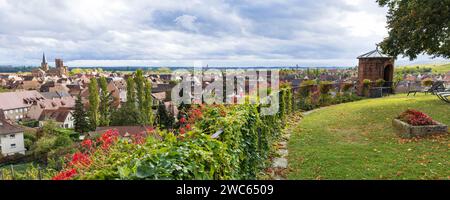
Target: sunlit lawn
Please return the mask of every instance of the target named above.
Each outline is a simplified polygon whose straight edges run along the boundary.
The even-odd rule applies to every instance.
[[[438,137],[434,137],[412,141],[401,140],[396,134],[391,124],[392,119],[406,109],[413,108],[425,112],[435,119],[448,125],[450,124],[450,105],[439,101],[436,96],[419,94],[415,97],[406,97],[406,95],[398,95],[380,99],[373,99],[339,105],[322,109],[305,117],[302,122],[296,125],[296,131],[292,135],[289,145],[289,179],[450,179],[450,136],[446,135]]]

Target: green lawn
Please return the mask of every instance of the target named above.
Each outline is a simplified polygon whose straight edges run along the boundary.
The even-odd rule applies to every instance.
[[[372,99],[324,108],[306,116],[301,123],[293,125],[295,128],[289,143],[289,179],[432,179],[450,179],[450,136],[448,135],[415,140],[402,140],[395,134],[390,121],[400,113],[409,108],[417,109],[428,114],[436,120],[450,125],[450,104],[446,104],[438,100],[435,96],[422,94],[415,97],[407,97],[403,94],[380,99]]]

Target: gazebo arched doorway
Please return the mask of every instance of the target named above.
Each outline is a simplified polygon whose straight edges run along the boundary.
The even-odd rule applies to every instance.
[[[393,66],[391,65],[387,65],[386,67],[385,65],[384,72],[384,80],[387,82],[392,82],[394,70],[393,72]]]

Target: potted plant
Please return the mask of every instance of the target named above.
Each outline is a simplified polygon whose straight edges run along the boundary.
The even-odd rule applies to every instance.
[[[398,132],[402,138],[407,138],[420,137],[437,134],[448,133],[448,126],[434,120],[429,116],[419,111],[411,109],[408,109],[393,120],[393,125],[398,131]]]
[[[367,97],[368,95],[369,97],[369,91],[371,82],[372,81],[368,79],[364,79],[363,82],[363,89],[362,91],[363,95]]]
[[[383,79],[378,79],[376,82],[376,86],[379,87],[383,87],[386,81]]]

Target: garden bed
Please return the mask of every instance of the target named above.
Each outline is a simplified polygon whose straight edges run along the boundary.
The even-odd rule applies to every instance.
[[[397,130],[401,138],[407,138],[424,137],[437,134],[446,134],[448,131],[448,126],[444,124],[435,121],[436,125],[418,126],[414,126],[402,121],[398,119],[393,119],[393,125]]]
[[[407,138],[422,137],[437,134],[443,133],[447,133],[448,128],[446,125],[436,121],[426,114],[417,110],[409,109],[404,112],[400,114],[397,118],[393,119],[393,125],[398,131],[399,135],[403,138]]]

